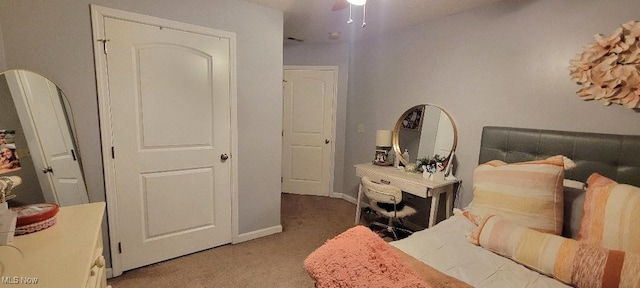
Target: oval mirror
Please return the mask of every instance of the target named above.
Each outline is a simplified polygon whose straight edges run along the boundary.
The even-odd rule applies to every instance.
[[[415,162],[418,159],[427,157],[432,158],[436,155],[448,159],[457,146],[457,129],[453,120],[449,113],[440,107],[432,104],[421,104],[410,108],[398,119],[393,132],[393,145],[396,155],[400,155],[399,159],[404,165]],[[406,159],[403,154],[406,150],[410,159]]]
[[[10,206],[16,206],[35,203],[48,202],[64,206],[88,203],[88,197],[73,132],[71,115],[68,104],[60,88],[43,76],[27,70],[10,70],[0,74],[0,153],[0,176],[19,176],[23,183],[12,190],[14,198],[8,202]]]

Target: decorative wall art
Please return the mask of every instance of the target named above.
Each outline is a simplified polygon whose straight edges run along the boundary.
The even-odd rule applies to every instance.
[[[636,109],[640,107],[640,21],[630,21],[621,25],[608,36],[598,34],[594,36],[595,42],[585,45],[583,51],[570,61],[570,75],[572,80],[582,86],[576,93],[584,100],[600,100],[605,106],[614,103],[624,105],[629,108]]]

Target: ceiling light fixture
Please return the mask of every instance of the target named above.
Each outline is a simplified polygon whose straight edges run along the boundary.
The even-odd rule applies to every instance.
[[[363,20],[361,28],[366,26],[366,1],[368,0],[347,0],[348,3],[349,1],[349,18],[347,22],[349,24],[353,23],[352,14],[352,5],[361,6],[363,7]]]

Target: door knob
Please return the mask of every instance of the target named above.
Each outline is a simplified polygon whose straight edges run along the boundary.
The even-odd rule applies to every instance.
[[[325,144],[331,143],[330,142],[330,140],[329,139],[325,139]]]
[[[53,171],[52,167],[50,166],[47,167],[42,169],[42,172],[46,174],[47,173],[52,173]]]
[[[223,153],[223,154],[220,155],[220,159],[223,161],[226,161],[229,157],[228,155]]]

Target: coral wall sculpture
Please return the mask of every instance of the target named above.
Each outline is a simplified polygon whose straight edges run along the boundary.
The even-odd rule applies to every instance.
[[[598,100],[607,105],[614,103],[624,105],[629,108],[640,108],[640,21],[630,21],[620,26],[609,36],[598,34],[594,36],[595,42],[586,45],[583,51],[570,61],[570,75],[572,80],[582,86],[576,93],[584,100]]]

